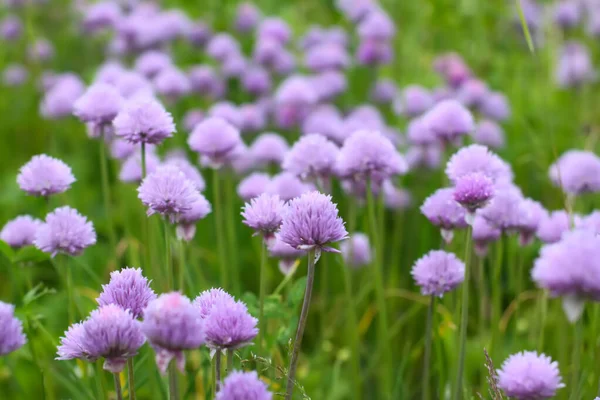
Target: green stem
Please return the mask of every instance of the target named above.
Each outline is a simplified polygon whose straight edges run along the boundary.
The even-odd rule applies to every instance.
[[[74,300],[75,302],[74,294],[72,273],[72,269],[69,265],[67,256],[64,256],[65,262],[66,285],[68,301],[68,316],[69,324],[73,324],[75,321],[75,307]]]
[[[173,290],[173,277],[174,273],[172,264],[171,247],[170,240],[169,223],[166,217],[163,220],[164,235],[165,245],[165,269],[167,280],[167,286],[168,290]]]
[[[307,252],[308,256],[308,265],[307,280],[303,303],[291,357],[288,373],[288,378],[287,382],[285,400],[291,400],[295,383],[295,376],[299,354],[303,337],[309,311],[314,281],[315,271],[315,249],[311,249]]]
[[[232,370],[233,372],[234,351],[234,350],[230,348],[228,349],[227,350],[227,363],[226,370],[227,374],[231,374]]]
[[[185,244],[183,239],[178,240],[179,258],[178,281],[178,290],[183,294],[185,294],[185,279],[184,279],[186,271],[186,257]]]
[[[324,341],[326,337],[326,328],[328,324],[328,316],[327,311],[328,307],[327,302],[327,294],[331,289],[328,285],[328,274],[329,270],[328,261],[326,257],[322,262],[320,270],[320,280],[319,284],[320,290],[320,323],[321,337]]]
[[[113,377],[115,388],[116,396],[117,400],[121,400],[123,399],[122,394],[121,384],[120,381],[119,373],[113,373]]]
[[[485,276],[485,272],[484,257],[478,256],[477,259],[477,277],[480,294],[479,305],[479,324],[480,334],[484,333],[485,327],[486,311],[488,308],[488,303],[489,301],[488,296]]]
[[[459,340],[459,355],[453,400],[458,400],[462,398],[462,384],[464,368],[466,348],[467,329],[468,321],[469,296],[470,278],[470,268],[471,244],[472,226],[469,225],[466,233],[465,258],[465,278],[462,287],[461,318]]]
[[[583,344],[583,316],[580,316],[574,327],[574,339],[573,346],[572,363],[571,367],[572,369],[571,382],[570,386],[572,389],[569,399],[572,400],[580,399],[580,372],[581,352]]]
[[[436,300],[435,295],[431,295],[428,307],[426,323],[425,342],[424,361],[423,368],[422,387],[423,393],[422,400],[429,400],[430,398],[431,385],[430,384],[430,374],[431,352],[432,339],[433,333],[433,313],[435,306],[435,302]]]
[[[98,399],[105,399],[105,386],[103,376],[104,373],[101,360],[97,360],[95,364],[96,372],[95,376],[96,380],[96,386],[98,394]]]
[[[220,391],[221,381],[221,351],[222,350],[218,349],[215,354],[215,382],[214,380],[215,395]]]
[[[262,355],[263,345],[263,341],[265,334],[266,326],[266,322],[264,316],[264,304],[266,293],[267,255],[266,244],[265,239],[261,237],[261,248],[260,267],[260,271],[259,304],[259,324],[258,347],[258,354]]]
[[[231,178],[231,174],[226,174],[225,199],[226,210],[228,210],[228,214],[226,219],[227,239],[227,243],[229,243],[231,249],[238,249],[236,226],[238,225],[233,219],[240,214],[235,210],[239,210],[239,207],[235,207],[234,202],[234,184]],[[229,260],[231,280],[233,293],[241,293],[240,282],[241,282],[240,278],[238,260],[238,254],[235,250],[229,253]]]
[[[142,180],[145,179],[146,175],[147,175],[146,158],[146,147],[144,142],[142,142],[141,145],[141,162],[142,176]]]
[[[548,298],[548,292],[545,290],[543,290],[541,298],[538,299],[539,313],[538,311],[539,317],[539,330],[538,343],[537,347],[538,351],[542,352],[544,348],[545,334],[545,329],[544,329],[546,321],[547,316]]]
[[[104,139],[104,135],[103,133],[99,141],[100,153],[101,173],[102,189],[105,212],[105,217],[107,218],[109,243],[112,249],[116,249],[116,240],[114,227],[114,223],[111,212],[111,197],[109,180],[108,159],[106,153],[106,143]]]
[[[215,225],[216,231],[220,273],[221,277],[221,285],[225,290],[229,290],[229,285],[227,265],[227,258],[225,246],[225,242],[223,228],[223,205],[221,199],[220,187],[219,182],[220,178],[218,169],[214,169],[213,172],[214,210],[215,208]]]
[[[378,351],[382,358],[381,369],[381,389],[384,395],[380,397],[388,397],[391,392],[391,386],[390,375],[392,371],[390,357],[391,351],[389,329],[384,287],[381,261],[381,249],[378,239],[378,230],[376,218],[375,202],[371,187],[370,179],[367,188],[367,202],[370,238],[375,245],[373,255],[373,264],[371,269],[373,276],[377,306],[379,316],[378,345]]]
[[[41,381],[42,389],[42,400],[46,399],[46,392],[47,388],[46,388],[44,372],[44,368],[37,354],[35,347],[34,340],[33,325],[31,320],[29,316],[26,317],[28,342],[34,364],[36,365],[40,372]]]
[[[178,376],[177,371],[176,361],[172,360],[169,366],[169,400],[178,400],[179,398]]]
[[[131,357],[127,360],[128,380],[128,384],[129,400],[134,400],[136,399],[135,392],[135,387],[134,366],[133,357]]]

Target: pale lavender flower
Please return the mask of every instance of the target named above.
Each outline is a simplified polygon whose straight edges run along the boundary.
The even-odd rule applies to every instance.
[[[0,356],[4,356],[22,347],[26,343],[27,339],[23,333],[23,329],[21,321],[14,317],[14,305],[0,301]]]
[[[172,359],[176,360],[179,370],[183,371],[185,363],[184,350],[200,348],[205,342],[205,334],[203,321],[197,309],[186,296],[176,292],[164,293],[148,304],[143,313],[144,319],[141,325],[141,329],[150,344],[156,352],[156,361],[160,371],[164,373]]]
[[[506,96],[501,93],[495,92],[488,92],[484,98],[479,106],[479,111],[485,116],[489,118],[493,119],[497,121],[504,121],[510,117],[511,113],[511,109]]]
[[[27,51],[29,59],[35,62],[45,62],[49,60],[54,57],[55,52],[52,43],[45,39],[41,38],[36,40],[28,47]]]
[[[0,23],[0,36],[7,41],[13,41],[19,38],[23,31],[23,26],[19,18],[13,15],[7,15]]]
[[[196,188],[194,183],[187,179],[185,175],[177,166],[170,165],[160,167],[154,172],[146,177],[138,189],[138,197],[147,208],[148,206],[147,215],[150,216],[157,213],[169,218],[170,222],[178,222],[180,215],[191,209],[193,203],[197,201],[200,195]]]
[[[505,232],[516,230],[521,219],[520,206],[523,200],[523,196],[519,188],[511,184],[496,185],[493,201],[484,208],[480,210],[480,215],[489,223],[495,227]]]
[[[350,236],[348,240],[343,241],[340,246],[340,250],[344,260],[347,265],[353,268],[358,268],[366,266],[371,263],[371,247],[368,236],[363,233],[357,232]]]
[[[94,79],[94,83],[104,83],[114,85],[117,83],[121,76],[126,70],[124,66],[120,63],[116,61],[107,61],[106,63],[102,64],[96,72]]]
[[[190,242],[196,234],[196,223],[200,220],[205,218],[212,210],[212,208],[210,204],[204,196],[200,194],[194,203],[192,203],[191,208],[180,215],[179,222],[176,229],[177,238]]]
[[[319,134],[310,134],[301,137],[286,154],[282,164],[283,170],[295,174],[304,180],[319,181],[329,178],[333,174],[337,157],[339,152],[339,148],[325,137]]]
[[[481,120],[477,125],[476,129],[472,132],[471,136],[475,142],[481,145],[487,146],[491,148],[495,148],[499,149],[505,147],[505,136],[502,127],[495,122],[491,120]]]
[[[85,90],[85,86],[81,80],[76,76],[70,75],[67,77],[61,78],[52,86],[50,90],[45,93],[40,106],[40,111],[42,116],[48,119],[59,119],[71,116],[73,111],[73,105]]]
[[[417,85],[409,85],[403,89],[400,95],[396,99],[393,104],[394,110],[398,115],[402,115],[410,117],[415,117],[422,114],[431,108],[434,104],[434,100],[431,93],[424,87]]]
[[[437,104],[423,115],[423,121],[439,140],[444,143],[454,143],[463,136],[474,130],[474,122],[472,114],[461,104],[455,100],[445,100]]]
[[[171,114],[157,101],[150,97],[139,97],[126,104],[113,121],[114,130],[116,135],[134,143],[158,144],[167,138],[171,137],[176,130]]]
[[[595,211],[585,216],[577,216],[574,219],[574,224],[576,229],[585,229],[590,230],[600,235],[600,211]]]
[[[346,239],[348,235],[343,221],[338,215],[338,208],[332,201],[330,196],[314,191],[302,195],[298,198],[290,200],[284,216],[280,231],[280,237],[282,241],[297,249],[309,250],[315,248],[319,251],[340,252],[328,246],[328,244]]]
[[[142,275],[142,270],[138,268],[124,268],[120,270],[111,272],[109,284],[102,285],[102,291],[97,299],[99,306],[105,306],[111,304],[117,305],[124,310],[128,310],[134,318],[139,318],[143,316],[143,310],[147,307],[148,303],[156,298],[156,294],[150,287],[150,281]]]
[[[441,297],[446,293],[454,289],[464,281],[465,275],[465,264],[452,253],[447,252],[440,250],[433,250],[428,253],[416,261],[411,271],[411,274],[420,288],[423,295],[433,295]]]
[[[393,210],[402,210],[406,209],[411,206],[412,202],[412,198],[410,193],[407,190],[396,187],[390,180],[383,181],[382,190],[383,198],[386,208]]]
[[[240,130],[245,133],[252,132],[256,132],[264,129],[267,124],[267,114],[266,107],[260,103],[248,103],[239,105],[238,111],[240,118]]]
[[[408,125],[407,130],[407,137],[410,143],[416,145],[420,146],[424,146],[435,145],[437,142],[437,137],[424,121],[423,118],[418,117],[411,120]]]
[[[285,51],[285,49],[280,42],[272,38],[259,38],[255,43],[252,54],[252,58],[255,63],[269,70],[273,70],[279,61]]]
[[[257,373],[254,371],[248,372],[232,371],[225,379],[220,390],[217,394],[215,400],[272,400],[274,395],[268,390],[267,384],[260,380]]]
[[[581,21],[582,12],[582,7],[580,3],[576,1],[568,0],[562,0],[553,5],[553,19],[556,24],[560,27],[564,29],[568,29],[576,27]]]
[[[569,231],[570,221],[569,215],[563,210],[557,210],[559,211],[554,211],[542,217],[539,223],[536,234],[541,241],[545,243],[554,243],[559,241],[565,232]]]
[[[91,4],[85,8],[82,24],[85,32],[94,33],[106,29],[116,27],[122,16],[121,9],[118,3],[113,1],[99,1],[101,2]]]
[[[301,123],[308,114],[313,106],[316,104],[318,99],[317,94],[308,78],[299,76],[291,76],[281,83],[275,93],[275,116],[278,126],[288,129]]]
[[[73,256],[80,255],[84,249],[96,243],[96,233],[92,224],[83,216],[74,209],[67,206],[57,208],[47,215],[44,223],[38,229],[35,236],[34,245],[43,252],[50,253],[53,257],[60,253],[64,253]]]
[[[238,184],[237,191],[238,195],[245,201],[249,201],[254,198],[266,192],[266,190],[271,181],[271,177],[267,174],[263,173],[252,173],[245,178]]]
[[[202,292],[195,298],[193,302],[193,306],[198,310],[200,318],[204,320],[209,316],[215,304],[222,303],[235,303],[235,299],[227,292],[220,288],[212,288]]]
[[[359,37],[362,39],[381,40],[392,40],[396,33],[396,29],[393,20],[382,10],[375,10],[367,14],[365,18],[360,21],[357,28]]]
[[[223,349],[235,349],[249,345],[258,334],[257,319],[251,316],[246,307],[242,302],[222,301],[216,301],[204,321],[204,325],[206,336],[206,343],[209,348],[220,350]]]
[[[266,188],[266,193],[278,195],[284,202],[288,202],[288,201],[311,191],[314,190],[314,186],[310,184],[303,182],[295,175],[288,172],[283,172],[274,176],[273,176]]]
[[[114,85],[117,87],[122,96],[128,99],[140,96],[141,95],[151,96],[153,92],[151,82],[139,73],[132,71],[122,71]]]
[[[207,24],[202,21],[197,21],[191,25],[187,33],[187,37],[190,43],[194,46],[199,47],[203,47],[207,44],[210,39],[212,35],[212,30]]]
[[[157,92],[158,93],[173,102],[186,95],[191,91],[191,85],[187,76],[181,71],[175,67],[167,67],[157,74],[153,82]]]
[[[552,182],[567,193],[574,195],[578,195],[586,193],[592,193],[600,191],[600,158],[590,151],[570,150],[562,155],[555,163],[550,166],[549,173]]]
[[[465,81],[472,76],[472,72],[461,56],[455,53],[446,53],[437,57],[434,62],[434,68],[446,81],[451,87],[456,88],[460,86]]]
[[[504,183],[512,181],[513,175],[509,164],[508,164],[493,153],[486,147],[478,144],[475,144],[462,148],[453,155],[448,162],[446,168],[446,174],[451,181],[455,183],[463,176],[474,173],[481,173],[490,179],[495,183]]]
[[[4,241],[10,246],[17,249],[26,246],[33,245],[37,231],[43,222],[28,215],[21,215],[6,223],[0,232],[0,240]]]
[[[361,41],[355,55],[358,64],[373,67],[388,64],[392,61],[394,55],[392,46],[390,42],[380,40],[369,39]]]
[[[204,97],[215,99],[221,98],[225,94],[226,88],[222,77],[218,75],[212,67],[204,65],[200,65],[189,69],[188,76],[192,91],[199,94]]]
[[[472,226],[472,236],[474,243],[474,247],[475,251],[479,257],[483,257],[487,255],[489,244],[496,241],[501,237],[502,231],[489,223],[488,223],[486,219],[476,214]]]
[[[230,35],[226,33],[219,33],[211,38],[207,45],[206,51],[209,56],[220,62],[226,61],[229,57],[236,56],[240,54],[240,47],[238,41]]]
[[[279,268],[282,274],[286,275],[291,272],[292,267],[298,259],[302,257],[306,254],[306,250],[299,250],[292,247],[288,244],[284,242],[280,239],[278,234],[276,234],[274,239],[267,243],[270,256],[275,258],[279,258]]]
[[[19,64],[8,64],[2,72],[2,82],[5,86],[10,87],[17,87],[23,85],[27,80],[29,76],[28,70],[23,66]]]
[[[209,117],[196,126],[188,139],[188,143],[191,149],[208,158],[211,164],[215,166],[221,165],[241,143],[240,133],[237,128],[232,125],[222,118],[213,117]]]
[[[290,40],[292,35],[291,31],[287,23],[281,19],[272,17],[274,18],[265,18],[260,24],[258,28],[257,37],[260,39],[258,40],[268,38],[273,39],[277,41],[283,45],[287,44]]]
[[[129,157],[134,154],[136,150],[140,147],[123,139],[116,138],[111,141],[110,146],[111,157],[118,160],[125,160]]]
[[[515,228],[519,231],[519,241],[521,246],[529,245],[533,240],[539,228],[541,221],[548,217],[548,213],[540,203],[526,197],[519,205],[519,211],[520,217]]]
[[[244,89],[249,93],[255,96],[259,96],[267,94],[271,90],[272,84],[271,76],[268,71],[260,67],[256,66],[251,66],[245,70],[241,77],[241,82]]]
[[[348,87],[348,84],[346,76],[343,72],[335,70],[328,70],[315,75],[309,79],[314,91],[316,92],[319,104],[332,101],[337,97],[345,93]]]
[[[73,175],[70,167],[62,161],[43,154],[35,156],[28,162],[20,168],[17,178],[17,183],[22,190],[31,195],[46,197],[53,194],[62,193],[69,189],[71,185],[76,180]]]
[[[256,231],[256,234],[261,234],[266,240],[272,238],[275,232],[279,230],[282,222],[285,204],[277,195],[272,195],[263,193],[244,205],[243,210],[241,214],[244,219],[243,223]]]
[[[304,63],[307,68],[313,72],[321,72],[329,70],[342,70],[346,68],[350,65],[350,58],[345,47],[334,43],[323,43],[312,47],[306,51],[304,58]]]
[[[251,154],[257,165],[262,166],[275,165],[279,165],[283,162],[285,154],[289,150],[289,146],[286,140],[281,136],[275,133],[264,133],[256,138],[250,148]]]
[[[161,51],[151,50],[143,53],[136,59],[134,68],[134,70],[148,78],[152,78],[154,77],[164,70],[173,66],[173,62],[171,58],[168,54]]]
[[[342,116],[338,109],[333,106],[323,105],[316,108],[304,119],[302,126],[302,133],[306,135],[317,132],[337,144],[342,145],[348,133],[345,131]]]
[[[97,129],[101,129],[111,124],[123,106],[124,100],[115,87],[111,85],[103,83],[96,83],[88,88],[86,92],[73,104],[73,114],[82,121],[88,123],[92,123]]]
[[[370,92],[370,97],[373,102],[381,104],[388,104],[392,102],[396,96],[398,89],[395,82],[389,79],[381,79],[376,81]]]
[[[459,88],[457,89],[455,97],[459,101],[467,107],[472,108],[481,106],[481,105],[489,92],[489,90],[486,83],[479,79],[475,78],[470,78],[461,84]]]
[[[471,218],[471,224],[473,215],[476,210],[486,206],[492,198],[494,194],[494,184],[492,180],[484,174],[477,172],[461,176],[455,183],[453,198],[467,210],[467,219]]]
[[[454,200],[454,188],[443,188],[439,189],[426,199],[420,209],[423,215],[434,225],[440,227],[443,237],[448,244],[452,240],[453,234],[453,230],[467,227],[466,216],[466,210]]]
[[[203,111],[199,109],[192,109],[186,113],[183,119],[183,125],[185,131],[190,132],[201,122],[204,120],[205,116]]]
[[[206,183],[199,170],[183,156],[176,155],[178,156],[167,157],[163,165],[168,166],[173,166],[179,169],[191,183],[195,186],[196,190],[200,192],[204,191],[206,187]]]
[[[558,363],[554,361],[548,356],[532,351],[524,351],[510,356],[504,362],[498,372],[497,382],[500,389],[502,389],[507,396],[518,400],[545,399],[552,398],[556,395],[556,391],[565,386],[562,381],[558,367]]]
[[[248,2],[244,2],[239,4],[236,10],[235,25],[236,30],[241,33],[248,33],[255,29],[258,24],[260,20],[261,16],[260,10],[252,3]]]
[[[408,148],[405,157],[410,170],[414,170],[420,168],[425,168],[435,170],[439,168],[442,162],[443,150],[441,145],[437,143],[424,146],[412,146]]]
[[[141,163],[142,161],[140,152],[137,152],[128,157],[122,165],[119,174],[119,179],[124,182],[132,183],[141,181],[143,177],[142,174],[143,172]],[[160,164],[160,160],[154,152],[148,151],[146,155],[146,173],[151,174],[156,171]]]
[[[578,87],[595,79],[596,75],[589,50],[582,44],[577,42],[572,41],[566,43],[562,49],[555,73],[555,80],[558,85],[563,88]]]
[[[214,104],[210,108],[207,113],[208,117],[220,118],[226,121],[232,125],[239,129],[242,124],[242,117],[238,108],[236,105],[228,101],[223,101]]]

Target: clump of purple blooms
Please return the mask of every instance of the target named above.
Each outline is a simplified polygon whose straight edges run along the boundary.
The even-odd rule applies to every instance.
[[[526,351],[514,354],[505,360],[498,372],[498,387],[508,396],[519,400],[540,399],[545,399],[552,398],[556,395],[556,391],[565,386],[562,382],[557,363],[547,356],[533,351]]]

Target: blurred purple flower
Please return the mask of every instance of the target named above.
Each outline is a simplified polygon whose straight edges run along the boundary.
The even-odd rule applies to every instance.
[[[454,289],[464,281],[465,275],[465,266],[463,262],[457,258],[454,254],[440,250],[433,250],[428,253],[416,261],[412,269],[411,274],[415,280],[416,284],[421,287],[421,293],[424,295],[441,297],[446,293]]]
[[[92,224],[83,216],[74,209],[66,206],[54,209],[55,210],[47,215],[45,221],[38,229],[35,236],[34,245],[43,252],[49,253],[54,257],[59,253],[63,253],[73,256],[80,255],[84,249],[96,243],[96,233]]]
[[[304,64],[311,72],[321,72],[329,70],[342,70],[346,68],[350,65],[350,57],[346,49],[341,45],[333,43],[324,43],[322,44],[316,45],[307,50],[304,56]]]
[[[94,33],[106,29],[112,28],[116,26],[122,16],[120,5],[114,1],[101,1],[99,2],[90,4],[85,9],[82,23],[84,31],[88,33]]]
[[[239,131],[232,125],[222,118],[213,117],[209,117],[197,125],[188,139],[188,143],[191,149],[208,158],[212,165],[217,167],[223,164],[229,156],[241,142]]]
[[[282,82],[275,92],[275,116],[278,126],[287,129],[291,128],[301,123],[310,111],[313,106],[317,103],[317,95],[310,82],[307,78],[300,76],[291,76]]]
[[[218,33],[212,37],[209,41],[207,45],[206,52],[209,56],[220,62],[225,62],[229,57],[240,55],[240,46],[236,39],[230,35],[226,33]]]
[[[384,203],[387,208],[393,210],[402,210],[406,209],[411,206],[412,198],[410,194],[407,190],[395,187],[390,180],[383,181],[382,190]]]
[[[27,69],[23,66],[19,64],[8,64],[2,72],[2,82],[5,86],[10,87],[17,87],[22,85],[26,83],[29,77],[29,73]]]
[[[497,121],[505,121],[510,117],[511,113],[511,109],[506,96],[501,93],[495,92],[488,92],[484,97],[479,105],[479,111],[485,116],[489,118],[493,119]]]
[[[290,40],[292,36],[291,30],[287,23],[281,19],[273,17],[269,18],[266,18],[261,21],[258,28],[257,36],[259,40],[267,38],[273,39],[277,41],[283,45],[287,44]]]
[[[560,27],[564,29],[568,29],[576,27],[580,23],[581,19],[581,5],[579,2],[571,0],[562,0],[557,2],[553,6],[553,19],[556,24]]]
[[[274,176],[273,176],[266,188],[266,193],[277,195],[285,202],[298,197],[315,189],[314,186],[301,181],[297,176],[288,172],[283,172]]]
[[[497,240],[501,237],[502,231],[494,226],[487,222],[487,220],[476,213],[472,226],[472,236],[474,243],[474,248],[476,253],[479,257],[483,257],[487,255],[489,244]]]
[[[176,130],[171,114],[156,100],[150,97],[140,97],[127,103],[113,121],[114,130],[116,135],[134,143],[158,144],[167,138],[171,137]]]
[[[462,148],[452,155],[446,166],[446,174],[452,182],[457,183],[460,178],[466,175],[474,173],[481,173],[490,179],[495,183],[504,183],[512,181],[513,175],[509,164],[504,161],[486,147],[478,144],[474,144]]]
[[[190,209],[182,213],[179,218],[179,222],[176,228],[177,237],[182,240],[191,241],[195,235],[196,231],[196,224],[199,220],[203,219],[212,211],[212,207],[205,197],[201,194],[199,194],[196,199],[191,205]]]
[[[85,86],[79,77],[72,75],[60,79],[45,93],[40,106],[40,111],[42,116],[48,119],[59,119],[71,116],[73,111],[73,106],[77,99],[82,95],[85,90]]]
[[[438,139],[442,142],[448,144],[454,143],[464,135],[468,134],[474,130],[474,122],[472,114],[461,104],[455,100],[445,100],[437,104],[423,115],[423,120],[427,127],[432,130]]]
[[[103,134],[102,130],[111,124],[123,106],[124,100],[114,86],[103,83],[96,83],[89,87],[85,93],[73,104],[73,114],[83,122],[90,123],[93,125],[93,129],[98,130],[100,134]]]
[[[257,165],[262,166],[274,165],[279,166],[283,161],[285,156],[289,149],[289,146],[286,140],[281,136],[275,133],[263,133],[255,139],[250,148],[251,154]]]
[[[549,244],[558,242],[565,232],[569,231],[570,223],[569,215],[563,210],[557,210],[543,216],[539,222],[536,234],[539,239],[543,242]]]
[[[348,240],[343,241],[340,246],[340,251],[347,266],[354,268],[358,268],[366,266],[371,263],[371,247],[368,236],[360,232],[356,232],[349,237]]]
[[[16,16],[12,15],[7,15],[0,23],[0,37],[7,41],[13,41],[19,39],[22,34],[23,30],[23,26],[20,19]]]
[[[225,93],[225,84],[222,78],[215,71],[212,67],[204,65],[200,65],[189,69],[188,76],[192,91],[204,97],[215,99],[221,98]]]
[[[426,199],[420,209],[423,215],[434,225],[440,227],[444,239],[447,243],[451,242],[453,235],[452,231],[456,229],[466,228],[467,224],[465,219],[466,215],[466,210],[457,203],[454,199],[454,188],[443,188],[436,191]]]
[[[129,156],[122,165],[119,175],[119,179],[124,182],[140,182],[142,179],[142,174],[141,155],[137,150],[134,154]],[[157,169],[160,164],[160,160],[154,152],[148,151],[146,155],[146,173],[151,174]]]
[[[261,96],[267,94],[270,90],[272,85],[271,78],[269,72],[261,67],[255,66],[250,66],[245,69],[241,77],[242,86],[247,92],[255,96]]]
[[[326,138],[339,145],[343,144],[346,133],[343,126],[342,116],[338,109],[331,105],[323,105],[314,109],[304,120],[302,126],[302,134],[307,135],[313,133],[318,133],[326,137]]]
[[[47,39],[39,38],[32,43],[27,49],[28,57],[31,60],[37,63],[42,63],[47,61],[54,57],[55,50],[51,42],[50,43]]]
[[[419,116],[431,108],[434,104],[433,98],[430,92],[426,89],[418,85],[409,85],[403,89],[401,93],[394,102],[394,110],[397,114],[412,117]]]
[[[186,132],[190,132],[203,120],[205,116],[203,111],[199,109],[192,109],[187,112],[184,116],[183,121],[183,127]]]
[[[322,181],[333,175],[335,166],[339,151],[338,147],[332,142],[320,134],[310,134],[301,137],[291,148],[286,154],[282,164],[282,169],[298,176],[303,180],[315,181],[319,184],[323,183]]]
[[[253,3],[249,2],[244,2],[239,4],[236,10],[235,24],[235,28],[238,32],[243,33],[248,33],[254,30],[258,24],[260,20],[261,16],[260,10]]]
[[[394,55],[392,45],[387,41],[368,39],[361,41],[355,55],[358,64],[373,67],[381,65],[388,64],[392,61]]]
[[[17,178],[17,182],[20,188],[30,195],[46,197],[53,194],[62,193],[69,189],[72,183],[76,181],[69,166],[62,161],[44,154],[34,156],[33,158],[20,168]]]
[[[170,56],[165,52],[154,50],[150,50],[143,53],[136,59],[134,67],[135,71],[150,79],[154,77],[165,69],[173,67],[173,62]]]
[[[505,145],[505,137],[504,132],[501,127],[495,122],[491,120],[481,120],[478,124],[475,130],[471,135],[474,141],[479,144],[493,148],[502,149]]]
[[[186,95],[191,91],[191,85],[186,75],[178,69],[174,67],[166,67],[154,77],[154,83],[157,93],[165,97],[172,102],[173,102]]]
[[[389,79],[381,79],[376,81],[370,92],[370,98],[373,102],[381,104],[388,104],[392,102],[396,96],[398,89],[395,82]]]
[[[555,80],[559,87],[564,88],[577,87],[596,79],[597,74],[594,68],[591,56],[586,46],[578,42],[570,41],[563,46],[555,73]]]
[[[389,40],[393,39],[396,33],[396,28],[392,19],[382,10],[375,10],[367,14],[365,18],[361,20],[357,27],[358,35],[362,40]]]
[[[587,193],[594,193],[600,191],[600,158],[590,151],[570,150],[563,154],[555,163],[550,166],[549,171],[550,178],[554,184],[559,187],[567,193],[573,195],[579,195]]]
[[[22,347],[27,342],[27,338],[23,333],[23,329],[21,321],[13,316],[15,308],[14,305],[0,301],[0,356],[4,356]]]
[[[280,239],[278,234],[276,234],[274,240],[268,241],[268,250],[271,257],[279,258],[279,268],[282,274],[287,275],[291,270],[297,259],[302,257],[306,254],[306,250],[299,250],[292,247],[288,244],[284,242]]]
[[[272,238],[275,232],[279,230],[282,222],[285,204],[277,195],[272,195],[263,193],[247,202],[242,209],[241,215],[244,218],[243,223],[256,231],[256,234],[261,234],[267,241]]]
[[[13,248],[17,249],[26,246],[33,245],[37,231],[43,222],[28,215],[21,215],[6,223],[0,232],[0,239]]]
[[[236,371],[232,371],[225,379],[220,390],[216,395],[215,400],[272,400],[273,396],[271,392],[269,392],[267,384],[260,379],[255,371],[248,372]]]
[[[209,26],[202,21],[197,21],[192,24],[187,32],[187,36],[188,40],[193,46],[200,47],[204,47],[208,42],[212,36],[212,32]]]
[[[499,388],[502,389],[507,396],[518,400],[543,399],[553,398],[557,390],[565,386],[562,382],[557,362],[553,362],[551,358],[543,354],[539,354],[533,351],[524,351],[510,356],[504,362],[498,372],[497,383]]]

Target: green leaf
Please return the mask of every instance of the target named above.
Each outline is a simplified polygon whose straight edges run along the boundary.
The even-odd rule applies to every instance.
[[[12,262],[15,253],[13,249],[5,242],[0,240],[0,254],[3,254],[8,260]]]
[[[288,315],[286,308],[282,305],[280,297],[276,295],[277,296],[270,296],[265,299],[264,311],[264,315],[267,319],[274,318],[286,318]]]
[[[27,246],[18,250],[12,259],[13,263],[39,263],[50,259],[50,254],[45,253],[33,246]]]
[[[307,277],[302,277],[295,282],[290,289],[288,296],[288,305],[292,308],[296,308],[302,301],[304,297],[304,292],[305,292]]]
[[[23,300],[24,305],[28,305],[34,302],[44,296],[50,294],[55,294],[56,290],[52,288],[45,287],[42,283],[40,283],[24,295]]]

